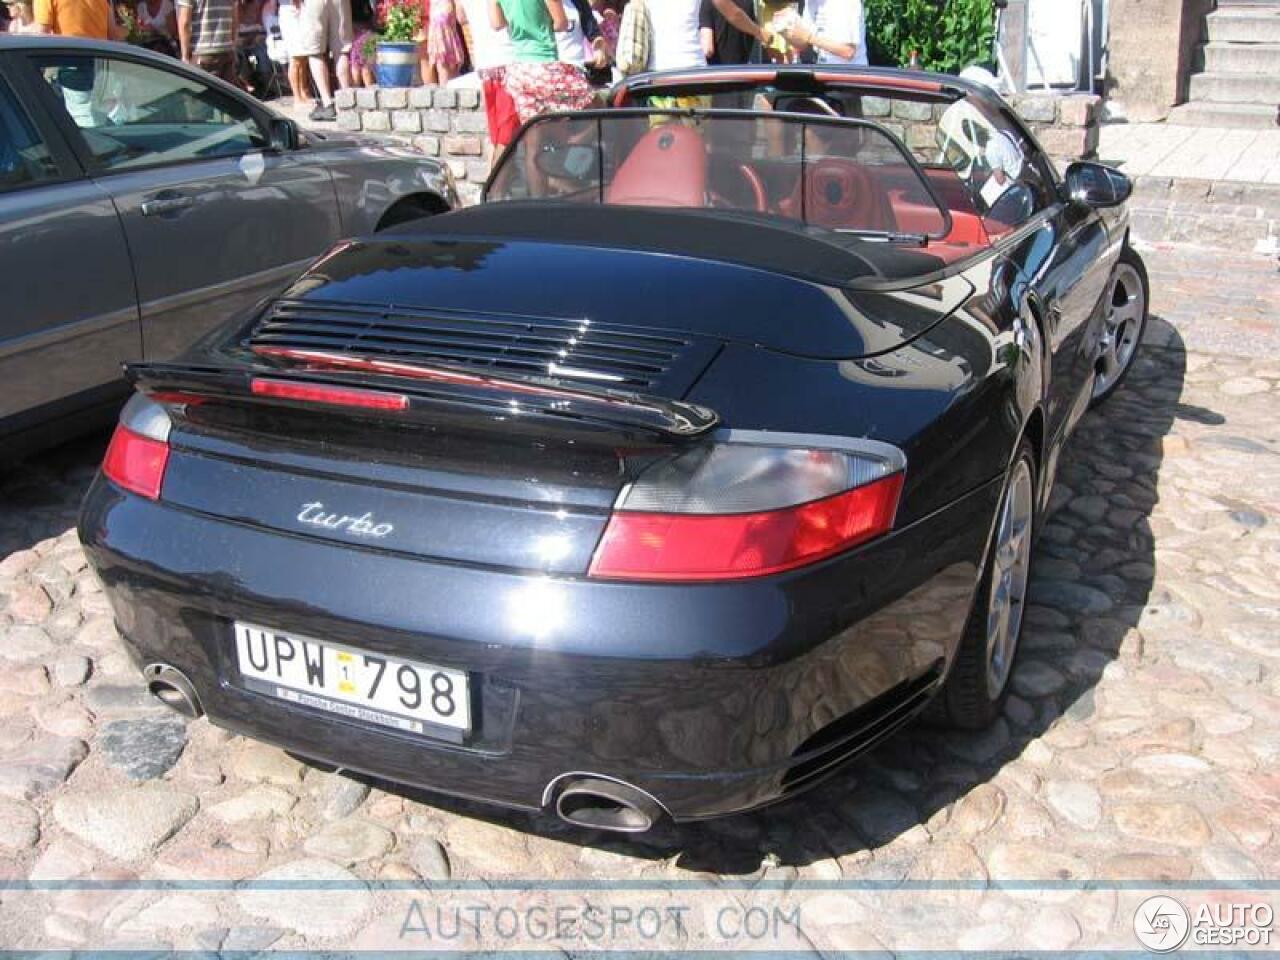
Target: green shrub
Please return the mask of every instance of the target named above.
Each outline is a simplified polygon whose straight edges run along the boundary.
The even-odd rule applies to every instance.
[[[991,51],[994,32],[994,14],[991,0],[863,0],[871,63],[892,66],[907,66],[913,51],[918,51],[922,68],[942,72],[955,73],[972,64],[991,66]]]
[[[380,0],[377,6],[378,18],[382,28],[378,39],[388,42],[410,42],[415,40],[422,27],[422,6],[419,0]]]

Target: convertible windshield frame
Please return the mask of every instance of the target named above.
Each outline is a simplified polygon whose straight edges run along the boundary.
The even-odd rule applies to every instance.
[[[952,213],[913,154],[891,130],[873,120],[785,111],[683,107],[622,107],[553,112],[536,117],[523,125],[495,162],[481,194],[481,203],[497,203],[518,200],[553,203],[580,201],[587,193],[594,193],[595,204],[623,206],[627,204],[605,199],[609,184],[604,177],[607,124],[646,119],[651,125],[700,123],[714,123],[718,118],[730,121],[760,121],[777,123],[780,130],[799,128],[799,168],[802,176],[809,167],[806,144],[810,127],[846,132],[861,130],[879,138],[895,152],[895,162],[908,169],[921,193],[927,198],[942,225],[938,230],[920,231],[826,227],[810,221],[806,207],[808,189],[799,189],[800,217],[774,212],[736,210],[732,212],[834,231],[846,235],[883,238],[898,241],[908,238],[937,241],[949,236],[953,227]],[[593,183],[572,195],[494,198],[495,186],[510,174],[511,166],[520,162],[521,147],[540,138],[542,132],[556,125],[584,125],[593,122],[597,168]],[[695,208],[714,214],[716,208]],[[848,159],[833,155],[829,159]]]

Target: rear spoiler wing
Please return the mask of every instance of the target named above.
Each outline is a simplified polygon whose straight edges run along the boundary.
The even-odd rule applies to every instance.
[[[126,376],[136,387],[159,401],[180,402],[207,399],[273,404],[315,411],[318,402],[261,395],[254,382],[326,386],[404,399],[393,411],[380,403],[378,417],[439,424],[443,422],[510,433],[524,433],[534,429],[583,434],[599,441],[677,441],[697,438],[713,430],[721,420],[713,410],[681,401],[613,390],[567,387],[539,378],[482,374],[442,365],[428,365],[312,350],[257,348],[258,356],[284,364],[229,365],[140,362],[125,365]]]

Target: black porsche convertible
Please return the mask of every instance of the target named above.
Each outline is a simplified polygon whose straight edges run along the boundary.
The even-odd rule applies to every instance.
[[[641,76],[614,90],[609,108],[533,120],[498,161],[481,205],[336,246],[284,292],[174,361],[130,366],[136,387],[82,510],[79,532],[150,690],[175,707],[331,765],[510,807],[552,810],[573,824],[621,832],[742,811],[794,795],[927,709],[944,723],[979,729],[1000,713],[1016,663],[1032,544],[1065,442],[1085,410],[1118,389],[1142,338],[1148,295],[1145,269],[1128,244],[1125,177],[1098,164],[1072,163],[1061,178],[1027,129],[997,96],[949,76],[824,67],[737,68]]]

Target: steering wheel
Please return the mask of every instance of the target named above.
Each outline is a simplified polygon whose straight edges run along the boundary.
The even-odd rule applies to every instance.
[[[747,182],[752,194],[755,212],[764,213],[769,213],[767,193],[762,180],[756,172],[746,164],[738,164],[735,168]],[[732,201],[717,191],[708,188],[707,193],[708,206],[712,208],[727,209],[741,209],[741,205]]]
[[[751,189],[755,204],[755,212],[766,213],[769,209],[767,192],[764,183],[756,170],[746,163],[741,163],[736,167],[739,172],[748,183]]]

